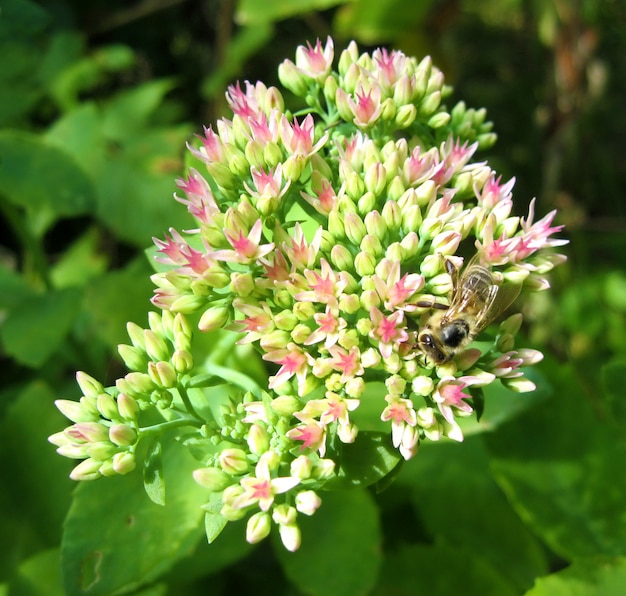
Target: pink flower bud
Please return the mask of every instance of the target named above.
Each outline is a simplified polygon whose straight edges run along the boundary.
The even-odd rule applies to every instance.
[[[109,428],[109,438],[111,442],[119,446],[126,447],[135,443],[137,439],[137,434],[135,430],[129,426],[124,424],[115,424]]]

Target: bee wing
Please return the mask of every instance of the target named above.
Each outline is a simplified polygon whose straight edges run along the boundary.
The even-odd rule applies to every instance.
[[[521,285],[505,283],[499,286],[495,285],[491,286],[490,291],[489,299],[485,305],[480,311],[477,316],[476,326],[473,334],[476,335],[483,329],[500,316],[514,301],[518,296],[521,290]]]

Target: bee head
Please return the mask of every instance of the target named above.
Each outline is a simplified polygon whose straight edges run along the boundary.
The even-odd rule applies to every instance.
[[[436,366],[447,362],[450,358],[450,356],[446,355],[443,350],[439,347],[439,343],[430,331],[426,330],[420,333],[418,339],[418,345],[422,351]]]

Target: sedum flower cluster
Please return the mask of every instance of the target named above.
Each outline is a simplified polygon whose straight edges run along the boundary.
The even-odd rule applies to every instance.
[[[554,238],[553,212],[535,222],[533,201],[527,217],[512,216],[514,180],[503,182],[487,163],[473,160],[476,152],[496,141],[484,111],[468,109],[460,102],[449,110],[443,101],[451,94],[440,71],[426,58],[419,62],[395,50],[360,54],[354,41],[340,54],[337,69],[333,71],[334,49],[332,39],[297,49],[295,62],[285,60],[279,67],[279,80],[301,110],[290,112],[280,89],[259,83],[231,86],[226,94],[232,115],[209,127],[190,148],[195,164],[178,183],[182,196],[174,196],[194,217],[196,228],[182,233],[173,229],[157,245],[162,270],[151,277],[156,287],[148,330],[129,323],[130,344],[118,349],[130,372],[109,389],[82,372],[77,377],[84,395],[78,402],[60,400],[56,405],[75,424],[50,438],[62,455],[82,460],[70,475],[79,481],[132,471],[139,441],[173,429],[193,439],[194,453],[201,460],[193,478],[211,493],[206,514],[220,520],[208,536],[211,541],[227,522],[247,518],[247,541],[258,542],[277,524],[284,546],[293,551],[300,545],[299,514],[312,515],[321,504],[321,490],[340,486],[338,479],[360,483],[343,464],[348,443],[353,457],[366,442],[395,455],[367,481],[381,479],[399,460],[414,457],[421,440],[464,439],[460,421],[480,408],[481,388],[497,379],[515,391],[531,391],[535,386],[523,376],[523,368],[542,359],[538,351],[513,346],[522,315],[512,314],[480,349],[472,345],[446,364],[436,366],[417,348],[417,335],[436,302],[446,304],[453,286],[445,259],[457,266],[477,252],[497,280],[538,291],[549,287],[545,274],[565,258],[548,250],[566,242]],[[266,363],[267,377],[260,384],[246,371],[212,366],[193,349],[193,337],[216,330]],[[212,389],[221,383],[229,387],[229,401],[211,409]],[[368,428],[368,416],[359,417],[359,410],[375,411],[378,426]],[[157,413],[163,421],[142,428],[142,417],[153,422]]]

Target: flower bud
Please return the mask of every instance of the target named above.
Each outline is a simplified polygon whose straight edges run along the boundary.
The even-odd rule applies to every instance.
[[[437,234],[432,241],[432,250],[443,255],[447,255],[454,254],[457,249],[461,239],[461,234],[454,231],[447,231]]]
[[[184,294],[175,299],[170,306],[170,310],[177,313],[190,314],[195,312],[205,304],[206,300],[204,297],[191,295],[192,294]]]
[[[371,275],[374,273],[376,265],[376,257],[372,254],[366,252],[360,251],[356,256],[354,260],[354,266],[357,273],[360,277]]]
[[[300,491],[295,498],[295,503],[297,511],[309,516],[314,514],[321,504],[322,502],[319,496],[313,490],[308,490],[306,491]]]
[[[401,129],[407,128],[413,124],[417,116],[417,110],[415,104],[408,104],[400,107],[397,111],[395,118],[395,122],[397,126]]]
[[[271,527],[271,519],[268,513],[260,511],[252,515],[249,519],[246,526],[246,539],[248,543],[253,544],[258,543],[269,535]]]
[[[367,232],[364,223],[357,213],[350,212],[345,215],[344,219],[345,231],[348,238],[354,245],[358,246]]]
[[[335,244],[331,249],[330,259],[335,268],[341,271],[344,271],[353,267],[354,263],[352,255],[346,247],[340,244]]]
[[[69,400],[55,400],[55,405],[63,415],[73,422],[79,423],[80,422],[94,422],[99,420],[98,412],[93,412],[90,408],[86,408],[82,403]]]
[[[119,417],[119,413],[115,399],[110,395],[105,393],[101,393],[97,398],[96,402],[98,410],[104,419],[105,418],[111,420],[117,420]]]
[[[343,312],[347,314],[354,314],[359,310],[360,306],[360,301],[358,295],[354,294],[342,294],[339,300],[339,309]]]
[[[513,391],[519,393],[525,393],[534,391],[536,389],[536,385],[531,381],[524,377],[518,377],[514,378],[502,378],[501,381],[504,386]]]
[[[277,314],[274,318],[274,322],[277,328],[283,330],[287,331],[291,331],[295,327],[298,322],[298,318],[296,316],[292,311],[285,309]]]
[[[76,372],[76,379],[79,386],[84,395],[90,397],[96,398],[99,394],[104,392],[104,388],[102,384],[88,374],[81,371]]]
[[[151,380],[158,386],[164,388],[171,388],[176,386],[178,379],[176,371],[170,362],[162,361],[157,363],[149,362],[148,367],[148,374]]]
[[[294,328],[291,332],[291,339],[298,344],[303,344],[308,338],[311,334],[311,330],[309,326],[305,324],[300,323],[294,327]]]
[[[359,175],[355,172],[351,172],[347,177],[345,184],[345,190],[348,197],[354,201],[358,201],[365,191],[365,186],[363,181]]]
[[[335,462],[330,459],[321,459],[314,464],[312,474],[313,477],[319,480],[326,480],[330,478],[334,475]]]
[[[264,351],[268,352],[268,351],[285,348],[291,340],[291,336],[288,332],[280,330],[274,330],[269,333],[263,335],[260,340],[260,344]]]
[[[247,297],[255,290],[255,284],[253,276],[249,273],[232,272],[231,275],[231,291],[240,297]]]
[[[374,256],[379,256],[383,254],[383,249],[382,244],[379,238],[371,234],[366,234],[361,243],[360,244],[360,249],[365,252]]]
[[[422,375],[413,379],[411,385],[413,392],[418,395],[423,396],[427,396],[432,394],[434,390],[434,383],[432,378],[427,376]]]
[[[117,397],[117,407],[121,418],[128,421],[134,421],[137,419],[139,412],[139,406],[137,402],[134,398],[130,397],[124,393],[120,393]]]
[[[380,306],[380,298],[378,294],[375,290],[367,290],[362,293],[360,299],[362,307],[368,312],[374,307]],[[371,321],[364,319],[360,319],[357,324],[357,330],[359,324],[363,321],[367,321],[371,323]]]
[[[194,470],[192,474],[196,483],[212,492],[218,492],[223,490],[227,487],[232,484],[231,478],[223,471],[217,468],[208,467],[210,468],[202,468]]]
[[[219,456],[219,464],[223,471],[231,475],[237,475],[245,473],[249,468],[249,463],[246,454],[242,449],[234,448],[229,448],[222,450]]]
[[[126,326],[127,332],[131,341],[132,345],[139,350],[145,351],[144,330],[138,325],[132,322],[128,322]]]
[[[399,229],[402,223],[402,214],[397,202],[391,200],[387,200],[384,205],[382,210],[381,215],[386,224],[388,229],[394,231]]]
[[[300,455],[290,463],[290,476],[292,476],[304,480],[310,478],[312,471],[313,467],[313,463],[309,458],[304,455]]]
[[[328,230],[332,236],[338,239],[345,237],[344,219],[344,215],[338,210],[334,209],[328,213]]]
[[[309,82],[307,77],[300,71],[292,61],[288,60],[284,60],[278,67],[278,77],[282,85],[298,96],[303,97],[307,91]]]
[[[83,461],[75,467],[70,474],[70,478],[77,481],[88,480],[93,480],[101,477],[100,470],[101,463],[90,458]]]
[[[372,211],[376,205],[377,201],[376,195],[372,191],[367,191],[358,199],[357,204],[357,209],[359,214],[365,215]]]
[[[427,124],[430,128],[436,129],[441,128],[448,125],[451,119],[450,113],[443,111],[433,115],[428,121]]]
[[[146,350],[147,355],[154,361],[157,361],[169,359],[169,350],[167,345],[163,338],[152,330],[145,330],[144,334]]]
[[[271,401],[271,406],[274,411],[281,416],[291,416],[301,408],[301,403],[299,399],[292,395],[282,395]]]
[[[118,353],[129,370],[139,371],[144,370],[147,366],[147,359],[144,351],[137,349],[136,347],[124,344],[119,344],[117,347]]]
[[[352,377],[346,381],[344,386],[346,394],[350,397],[355,398],[360,398],[365,388],[365,383],[362,377]]]
[[[112,461],[112,467],[114,471],[118,474],[123,475],[128,473],[134,470],[136,466],[136,463],[134,454],[130,452],[123,452],[114,454]]]
[[[228,320],[230,315],[230,308],[227,306],[212,306],[204,311],[198,324],[198,327],[201,331],[206,332],[222,328]]]
[[[184,374],[192,370],[193,366],[193,358],[191,352],[187,350],[177,349],[174,353],[171,358],[171,362],[175,370],[179,374]]]
[[[126,424],[115,424],[109,428],[109,440],[116,445],[123,447],[129,446],[135,443],[137,439],[137,434],[135,430]]]
[[[270,444],[269,435],[265,428],[259,424],[255,423],[249,429],[247,438],[246,438],[249,449],[254,454],[260,456],[268,451]]]

